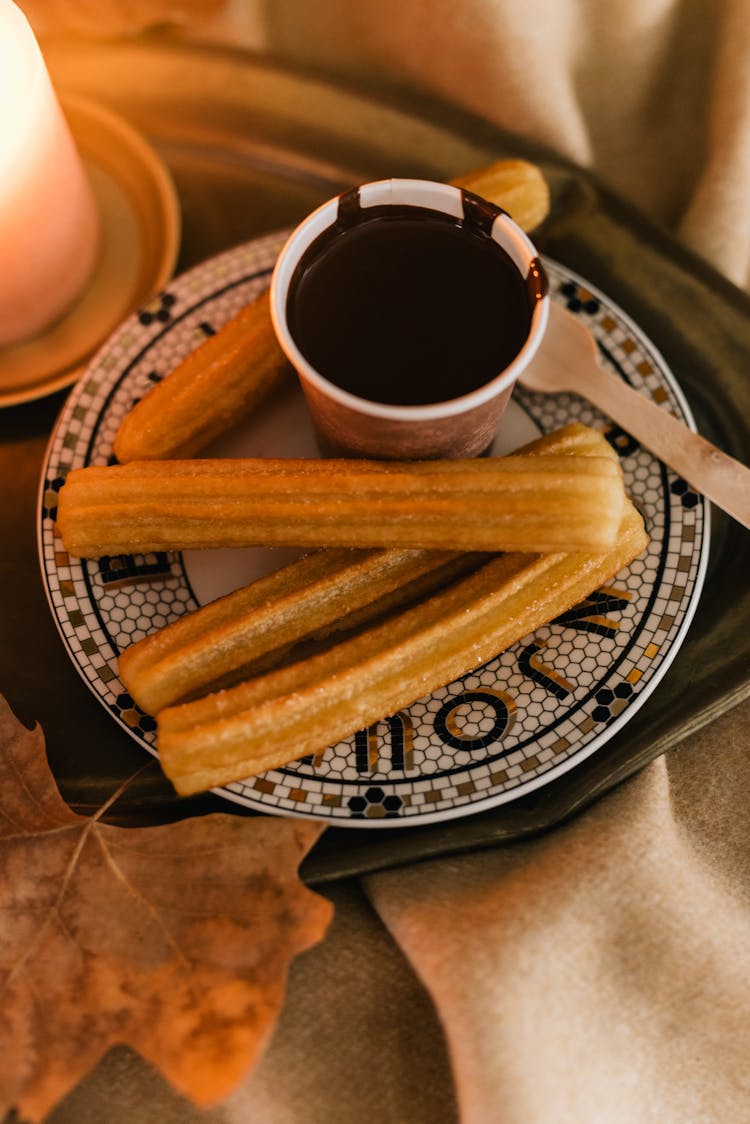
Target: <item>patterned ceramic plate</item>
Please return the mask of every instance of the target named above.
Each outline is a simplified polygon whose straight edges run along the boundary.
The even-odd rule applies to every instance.
[[[354,827],[425,823],[483,810],[540,787],[604,746],[655,689],[685,636],[702,585],[707,553],[707,511],[703,500],[638,444],[575,395],[541,396],[517,390],[495,452],[504,452],[575,419],[602,429],[619,454],[628,490],[645,518],[651,539],[647,552],[581,604],[467,676],[317,756],[219,790],[226,798],[265,812],[316,817]],[[55,533],[57,494],[70,467],[110,462],[116,426],[132,404],[204,338],[267,286],[283,235],[272,235],[224,253],[180,277],[148,307],[127,321],[102,349],[70,396],[51,439],[41,487],[39,522],[41,566],[53,615],[73,662],[93,692],[135,739],[154,753],[155,722],[136,707],[117,677],[117,656],[124,647],[190,609],[253,579],[292,556],[271,550],[219,551],[108,557],[82,562],[68,557]],[[645,395],[692,424],[684,398],[660,355],[627,316],[601,293],[555,263],[548,262],[552,293],[585,321],[598,339],[605,362]],[[300,392],[292,388],[209,452],[214,455],[316,455]]]

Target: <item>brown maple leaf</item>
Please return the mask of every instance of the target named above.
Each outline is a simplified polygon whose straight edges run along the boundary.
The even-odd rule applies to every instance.
[[[156,1066],[179,1091],[200,1105],[214,1102],[227,1094],[259,1057],[280,1010],[288,967],[293,956],[322,938],[330,919],[331,905],[304,887],[296,875],[298,864],[320,833],[320,826],[306,821],[218,814],[150,828],[121,828],[74,814],[61,798],[48,767],[41,730],[21,727],[0,695],[0,992],[3,1014],[0,1030],[0,1115],[14,1107],[25,1118],[38,1122],[116,1042],[129,1045]]]

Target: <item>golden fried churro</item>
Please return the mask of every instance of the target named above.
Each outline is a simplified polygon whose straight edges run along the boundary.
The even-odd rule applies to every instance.
[[[549,212],[550,202],[549,189],[541,170],[535,165],[521,159],[505,159],[451,180],[454,186],[466,188],[501,207],[526,231],[531,231],[541,223]]]
[[[329,549],[315,552],[192,612],[125,649],[119,660],[120,677],[137,704],[150,713],[274,666],[286,656],[290,647],[309,637],[319,639],[338,629],[359,627],[422,596],[486,561],[486,555],[443,551]],[[608,456],[616,460],[616,455],[601,433],[575,422],[524,447],[524,453]]]
[[[528,455],[533,454],[607,457],[618,463],[618,456],[602,432],[578,422],[573,422],[540,437],[518,449],[515,454]]]
[[[72,470],[60,493],[58,524],[66,548],[74,555],[91,557],[120,553],[254,545],[441,548],[459,542],[463,550],[606,550],[614,544],[623,509],[624,495],[620,466],[608,457],[514,456],[473,460],[406,462],[244,459],[147,462]]]
[[[163,769],[181,795],[242,779],[319,751],[474,669],[543,623],[564,612],[610,578],[640,552],[647,542],[642,520],[628,500],[615,547],[605,554],[506,554],[494,558],[479,569],[417,605],[320,654],[234,687],[161,712],[158,716],[158,745]]]
[[[148,459],[161,459],[190,456],[237,422],[239,418],[257,406],[282,380],[288,371],[286,359],[276,340],[270,318],[268,293],[246,306],[214,335],[207,338],[171,372],[142,398],[122,421],[114,441],[114,451],[120,463]]]
[[[289,646],[309,637],[321,638],[335,628],[351,627],[404,601],[434,589],[485,560],[486,555],[440,551],[334,549],[312,553],[182,617],[126,649],[119,657],[119,676],[138,705],[151,714],[171,704],[273,665],[281,659]]]

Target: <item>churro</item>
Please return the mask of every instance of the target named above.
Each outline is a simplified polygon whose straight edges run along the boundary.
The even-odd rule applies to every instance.
[[[464,550],[495,551],[608,550],[615,541],[623,509],[624,493],[620,466],[608,457],[515,456],[469,460],[405,462],[247,459],[140,462],[123,465],[85,467],[70,472],[60,494],[58,525],[66,549],[73,555],[92,557],[120,553],[246,546],[443,548],[457,542]]]
[[[606,553],[504,554],[440,592],[324,652],[226,690],[163,711],[157,716],[159,752],[163,769],[179,793],[187,795],[275,768],[330,746],[477,667],[543,623],[564,612],[609,579],[641,551],[647,541],[641,518],[628,500],[615,546]]]
[[[161,381],[154,385],[123,419],[114,440],[114,453],[121,463],[137,460],[185,457],[195,453],[253,409],[282,381],[290,368],[276,339],[270,318],[268,293],[264,293],[204,341]]]
[[[286,566],[184,616],[127,648],[119,657],[119,676],[137,704],[151,715],[169,705],[268,668],[281,660],[291,646],[307,638],[321,639],[335,629],[352,627],[436,588],[484,561],[487,555],[441,551],[331,549],[308,554]]]
[[[466,188],[501,207],[526,231],[534,230],[546,217],[550,207],[550,194],[548,185],[539,167],[527,161],[516,159],[504,159],[451,180],[454,186]]]

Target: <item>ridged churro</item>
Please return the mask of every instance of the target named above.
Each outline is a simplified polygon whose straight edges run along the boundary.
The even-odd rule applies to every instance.
[[[229,689],[163,711],[157,716],[159,752],[163,769],[179,793],[187,795],[275,768],[330,746],[477,667],[543,623],[564,612],[609,579],[641,551],[647,542],[642,519],[628,500],[615,547],[605,553],[504,554],[497,557],[443,591],[324,652]]]
[[[58,525],[66,549],[73,555],[92,557],[120,553],[264,545],[308,547],[395,547],[440,549],[457,542],[464,550],[499,551],[607,550],[615,541],[623,509],[624,493],[620,466],[608,457],[515,456],[469,460],[406,462],[244,459],[142,462],[123,465],[86,467],[70,472],[60,494]]]
[[[510,214],[514,221],[526,231],[534,230],[546,217],[550,207],[550,194],[548,185],[539,167],[527,161],[516,159],[504,159],[453,179],[453,186],[466,188],[501,207]]]
[[[184,616],[126,649],[119,657],[119,676],[137,704],[152,715],[171,704],[265,669],[282,659],[289,646],[309,638],[321,639],[335,628],[352,628],[375,615],[432,590],[485,561],[487,555],[441,551],[331,549],[308,554],[286,566]]]
[[[123,419],[114,440],[114,452],[121,463],[137,460],[185,457],[195,453],[253,409],[283,380],[290,368],[276,339],[270,317],[268,293],[264,293],[203,342],[160,382],[154,385]]]
[[[308,638],[322,639],[333,631],[358,627],[428,593],[488,559],[484,554],[439,551],[330,549],[317,551],[188,614],[130,646],[119,657],[120,677],[137,704],[152,715],[161,709],[273,667],[286,657],[291,647]],[[601,433],[575,422],[526,446],[521,453],[617,457]]]

